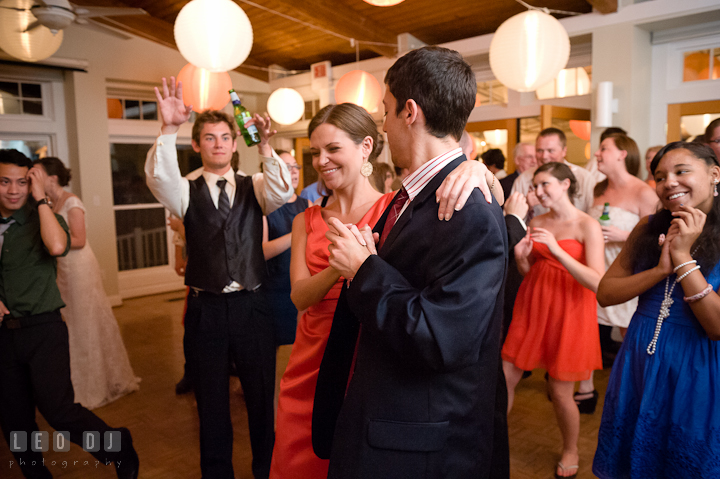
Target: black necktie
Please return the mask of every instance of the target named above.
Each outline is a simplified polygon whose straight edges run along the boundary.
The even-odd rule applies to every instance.
[[[216,183],[220,190],[218,201],[218,210],[223,219],[227,218],[230,212],[230,206],[228,196],[225,190],[225,186],[227,182],[227,179],[220,177]]]

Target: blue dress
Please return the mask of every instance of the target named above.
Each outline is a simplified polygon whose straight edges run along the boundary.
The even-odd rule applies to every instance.
[[[646,350],[653,337],[665,288],[665,279],[640,296],[639,303],[613,367],[606,396],[592,472],[600,478],[720,478],[720,352],[718,342],[710,340],[685,301],[682,286],[678,284],[672,294],[674,302],[660,332],[655,354],[650,356]],[[720,283],[720,262],[706,278],[716,292]],[[676,275],[670,275],[671,286]]]
[[[289,249],[267,261],[268,275],[265,285],[274,324],[276,346],[294,343],[297,323],[297,310],[290,298],[291,287],[289,273],[291,251]],[[303,212],[308,206],[307,200],[299,197],[293,203],[287,203],[267,216],[268,228],[268,239],[272,240],[292,232],[292,224],[296,215]]]

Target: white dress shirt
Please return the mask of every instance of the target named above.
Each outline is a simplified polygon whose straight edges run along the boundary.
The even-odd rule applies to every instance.
[[[147,155],[145,170],[147,185],[158,201],[162,204],[175,216],[183,218],[189,203],[189,180],[181,175],[177,159],[176,134],[159,136]],[[263,173],[257,173],[252,176],[254,192],[265,216],[286,203],[292,196],[291,178],[286,165],[273,151],[273,158],[262,157]],[[202,175],[206,180],[213,203],[217,207],[220,188],[215,183],[220,176],[203,170]],[[228,180],[225,189],[232,207],[235,194],[235,173],[231,168],[223,176]]]

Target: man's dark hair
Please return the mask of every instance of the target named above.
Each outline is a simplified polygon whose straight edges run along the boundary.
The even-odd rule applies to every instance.
[[[609,127],[602,132],[600,138],[600,142],[604,141],[607,138],[611,135],[616,134],[625,135],[623,136],[628,136],[627,132],[623,129],[619,127]]]
[[[237,131],[231,117],[223,111],[213,110],[206,110],[197,116],[192,129],[192,139],[198,144],[200,144],[200,134],[205,124],[214,124],[223,123],[227,124],[230,130],[232,139],[235,140],[237,136]]]
[[[0,149],[0,163],[16,165],[22,167],[32,168],[33,164],[31,160],[27,156],[15,149]]]
[[[504,169],[505,161],[505,157],[501,150],[496,148],[492,148],[481,154],[480,156],[483,161],[483,163],[489,166],[493,166],[500,170]]]
[[[712,139],[714,132],[720,125],[720,118],[716,118],[707,125],[705,132],[702,136],[705,143],[709,144]]]
[[[384,80],[389,90],[396,100],[396,116],[400,114],[408,100],[414,100],[422,110],[425,118],[428,133],[438,138],[443,138],[449,135],[459,142],[470,114],[474,108],[477,90],[477,85],[473,71],[458,52],[441,47],[429,46],[411,51],[398,59],[388,71]]]
[[[543,129],[538,135],[538,138],[542,137],[557,136],[560,142],[562,147],[565,148],[567,144],[567,139],[565,133],[561,130],[557,128],[553,127]]]

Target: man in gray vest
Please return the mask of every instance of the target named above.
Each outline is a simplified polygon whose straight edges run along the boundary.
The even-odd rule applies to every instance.
[[[267,141],[271,134],[269,120],[256,115],[255,120],[262,139],[259,146],[264,172],[249,177],[236,174],[229,163],[236,148],[236,132],[231,118],[223,112],[208,110],[198,116],[192,129],[192,147],[202,157],[203,173],[196,180],[182,178],[178,165],[175,143],[178,130],[189,118],[192,108],[182,103],[182,84],[170,77],[170,86],[162,79],[162,93],[155,87],[162,123],[161,134],[147,155],[145,170],[148,186],[158,200],[175,215],[184,221],[188,257],[184,280],[190,290],[185,318],[187,362],[196,397],[200,422],[201,468],[204,479],[230,479],[234,477],[232,462],[233,433],[229,407],[228,366],[230,358],[235,362],[245,398],[253,457],[252,470],[256,479],[268,478],[274,439],[274,419],[273,408],[275,373],[275,354],[272,322],[261,285],[267,273],[262,250],[262,218],[284,204],[293,195],[289,173],[284,162],[275,157]]]

